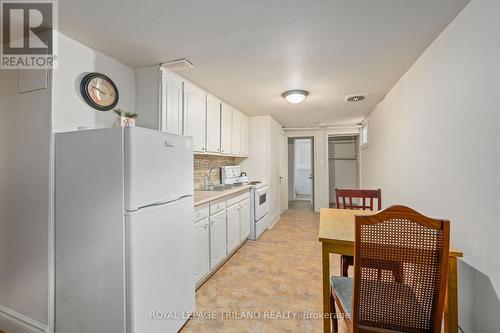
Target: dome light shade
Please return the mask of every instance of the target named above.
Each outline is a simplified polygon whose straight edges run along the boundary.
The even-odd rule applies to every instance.
[[[283,93],[282,96],[283,97],[290,103],[295,104],[301,103],[309,94],[309,92],[305,90],[300,90],[296,89],[298,90],[290,90]]]

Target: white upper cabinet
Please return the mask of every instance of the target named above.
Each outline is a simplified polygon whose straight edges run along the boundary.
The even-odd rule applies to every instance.
[[[249,118],[244,114],[238,110],[232,107],[233,112],[232,127],[232,154],[240,156],[248,156],[249,150]]]
[[[137,126],[159,130],[179,135],[193,136],[193,152],[200,153],[223,154],[241,156],[249,156],[249,118],[244,114],[173,72],[158,65],[136,69],[136,112],[138,113]]]
[[[240,144],[241,138],[241,112],[233,108],[232,109],[232,142],[232,147],[231,145],[233,155],[240,155],[241,153],[241,148]]]
[[[184,82],[184,135],[191,136],[193,139],[193,150],[196,152],[204,152],[206,146],[205,142],[206,118],[206,93],[196,86],[188,82]]]
[[[181,135],[183,134],[183,80],[178,76],[168,71],[162,70],[161,83],[161,130],[170,133]]]
[[[206,151],[214,153],[220,153],[221,147],[221,101],[209,94],[207,94],[206,131]]]
[[[249,147],[250,143],[249,130],[249,117],[241,112],[240,117],[240,149],[240,155],[247,156],[249,155]]]
[[[232,118],[233,108],[226,103],[222,103],[221,118],[221,153],[226,154],[232,154]]]

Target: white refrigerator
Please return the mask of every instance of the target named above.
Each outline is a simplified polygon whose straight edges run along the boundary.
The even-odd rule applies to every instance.
[[[55,313],[56,333],[157,333],[174,333],[182,327],[195,307],[194,254],[193,155],[191,138],[140,128],[113,128],[55,134]]]

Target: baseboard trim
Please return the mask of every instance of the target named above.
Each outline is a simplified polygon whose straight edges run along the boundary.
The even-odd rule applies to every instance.
[[[279,220],[280,220],[281,216],[278,216],[267,229],[272,229]]]
[[[9,327],[14,327],[19,328],[18,332],[21,333],[48,333],[48,325],[44,324],[25,315],[19,313],[15,311],[4,306],[0,305],[0,328],[5,325],[2,324],[3,321]],[[9,331],[6,332],[10,333]]]

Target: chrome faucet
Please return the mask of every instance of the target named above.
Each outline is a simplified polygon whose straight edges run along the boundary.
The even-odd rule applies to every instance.
[[[210,179],[212,171],[218,168],[219,167],[211,167],[209,170],[208,176],[205,176],[205,188],[208,188],[209,186],[209,182],[211,182]]]

